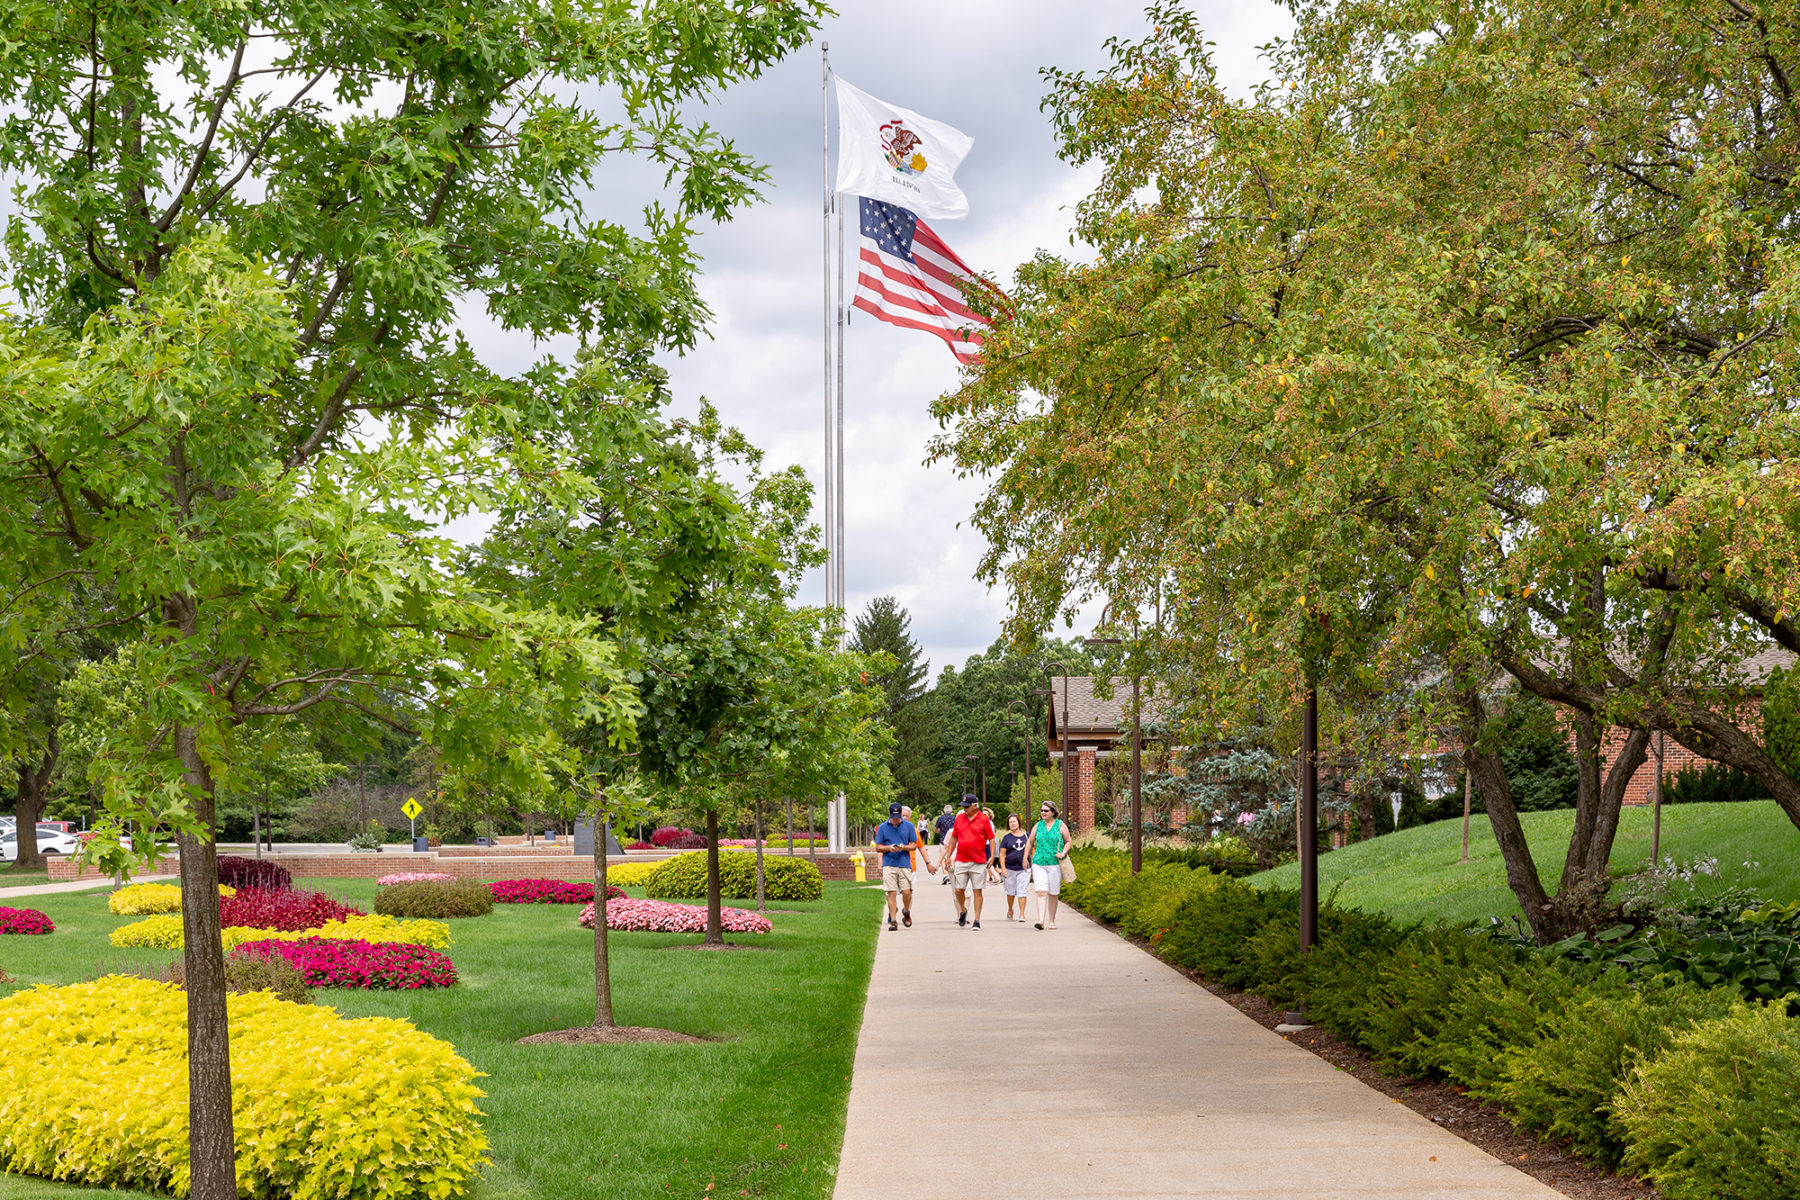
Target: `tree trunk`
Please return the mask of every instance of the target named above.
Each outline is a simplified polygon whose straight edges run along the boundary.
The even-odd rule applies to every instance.
[[[1376,794],[1372,789],[1364,788],[1358,794],[1356,801],[1356,818],[1358,825],[1358,841],[1370,841],[1380,833],[1376,821]]]
[[[260,860],[262,856],[263,845],[262,840],[262,830],[260,820],[260,810],[256,802],[252,801],[253,833],[253,842],[256,858]]]
[[[1498,753],[1479,748],[1488,720],[1486,708],[1475,685],[1463,683],[1458,698],[1462,714],[1463,764],[1480,790],[1506,869],[1508,882],[1520,904],[1528,924],[1541,945],[1554,941],[1554,924],[1549,915],[1549,899],[1540,878],[1514,806],[1505,770]]]
[[[609,966],[609,932],[607,918],[608,830],[603,820],[602,794],[597,794],[592,819],[594,830],[594,847],[593,852],[595,884],[594,914],[595,1016],[593,1024],[597,1027],[610,1027],[616,1024],[612,1001]]]
[[[755,874],[756,912],[766,912],[765,883],[763,856],[763,826],[761,804],[759,800],[753,807],[753,819],[752,836],[755,841]]]
[[[189,1127],[192,1200],[237,1200],[225,971],[221,936],[216,847],[214,843],[214,794],[210,771],[199,752],[196,730],[184,726],[175,732],[175,746],[194,805],[194,815],[201,834],[183,833],[177,836],[180,858],[189,1070]]]
[[[707,862],[707,924],[704,943],[708,945],[723,945],[720,874],[718,836],[718,817],[716,809],[709,809],[706,814]]]
[[[39,849],[36,834],[36,824],[44,811],[47,791],[56,766],[59,751],[56,728],[49,729],[45,753],[36,766],[20,763],[16,810],[16,850],[15,869],[35,869],[45,866],[45,860]]]

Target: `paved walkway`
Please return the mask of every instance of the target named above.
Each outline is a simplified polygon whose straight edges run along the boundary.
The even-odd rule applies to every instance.
[[[1213,1197],[1237,1200],[1558,1200],[1561,1194],[1518,1172],[1263,1027],[1123,939],[1065,909],[1055,932],[1004,922],[1004,898],[991,887],[982,932],[956,929],[950,889],[921,878],[913,928],[881,933],[856,1060],[836,1200],[966,1200],[973,1195],[1073,1200],[1095,1197]]]
[[[110,889],[114,882],[109,878],[102,877],[80,880],[30,885],[15,887],[0,887],[0,901],[13,897],[85,891],[100,888]],[[179,877],[174,874],[158,874],[132,878],[133,883],[172,881]]]

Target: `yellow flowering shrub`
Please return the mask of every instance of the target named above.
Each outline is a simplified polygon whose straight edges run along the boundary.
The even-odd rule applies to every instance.
[[[244,942],[263,940],[296,940],[315,937],[387,943],[410,943],[440,950],[448,948],[451,942],[449,926],[443,922],[419,919],[410,920],[378,915],[358,916],[330,922],[319,927],[300,931],[285,931],[232,926],[221,930],[223,946],[227,951]],[[153,916],[112,930],[110,941],[114,946],[180,950],[184,943],[181,915],[175,913]]]
[[[624,887],[643,886],[652,872],[659,866],[661,862],[630,862],[622,864],[609,864],[607,874],[608,883],[613,886]]]
[[[487,1142],[479,1124],[477,1073],[449,1044],[392,1018],[344,1019],[328,1007],[295,1004],[258,992],[227,997],[238,1185],[248,1197],[441,1199],[462,1193],[486,1157]],[[0,1025],[8,1046],[0,1065],[0,1170],[101,1188],[134,1188],[186,1196],[189,1191],[185,996],[171,985],[133,977],[113,976],[59,988],[42,986],[0,999]]]
[[[109,912],[120,915],[160,914],[178,912],[181,908],[181,893],[178,885],[159,883],[141,883],[125,886],[112,893],[108,900]],[[220,897],[236,896],[236,889],[227,885],[220,885]]]

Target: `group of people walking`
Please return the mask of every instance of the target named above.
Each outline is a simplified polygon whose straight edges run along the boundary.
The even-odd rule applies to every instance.
[[[1027,832],[1017,814],[1008,814],[1006,833],[997,833],[992,817],[975,795],[964,795],[958,814],[948,804],[936,824],[939,844],[934,863],[932,848],[912,819],[911,809],[898,803],[890,805],[888,820],[877,827],[873,842],[882,855],[882,881],[886,897],[888,930],[912,926],[913,875],[921,863],[929,875],[945,873],[945,882],[954,888],[958,926],[980,930],[985,886],[997,882],[1005,892],[1007,921],[1027,922],[1026,898],[1035,892],[1037,899],[1036,929],[1055,929],[1060,886],[1068,871],[1069,831],[1052,802],[1042,804],[1037,823]]]

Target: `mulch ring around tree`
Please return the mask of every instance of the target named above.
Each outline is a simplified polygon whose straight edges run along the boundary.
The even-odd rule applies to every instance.
[[[712,944],[702,943],[689,943],[660,947],[664,950],[740,951],[738,950],[769,951],[773,947],[733,943]]]
[[[535,1034],[518,1039],[518,1044],[615,1044],[638,1043],[680,1044],[704,1044],[708,1039],[660,1028],[620,1026],[587,1026]]]

